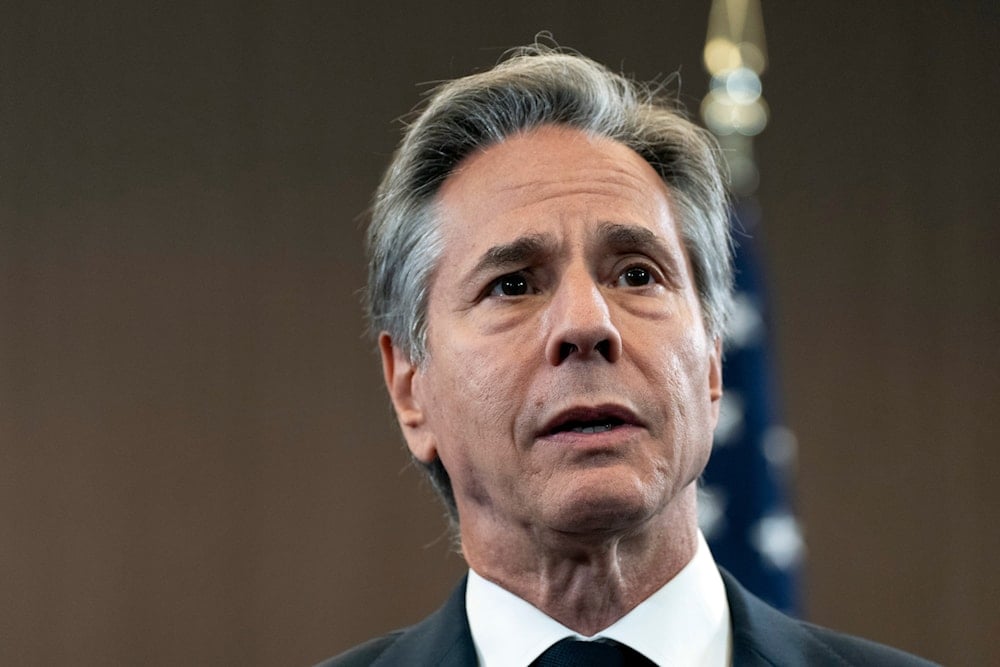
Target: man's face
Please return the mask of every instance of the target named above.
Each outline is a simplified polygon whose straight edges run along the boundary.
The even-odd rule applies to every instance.
[[[427,357],[416,367],[383,335],[382,348],[387,380],[410,450],[423,462],[439,457],[451,476],[464,537],[467,529],[600,534],[646,526],[694,483],[708,459],[721,389],[719,349],[705,331],[688,259],[681,243],[667,190],[651,166],[625,145],[570,129],[548,126],[509,139],[467,158],[441,188],[437,208],[444,249],[431,283],[428,307]]]

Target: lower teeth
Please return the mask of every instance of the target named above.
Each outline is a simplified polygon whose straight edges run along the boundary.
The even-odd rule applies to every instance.
[[[596,426],[578,427],[573,429],[574,432],[585,434],[592,434],[594,433],[610,431],[613,427],[609,424],[605,424],[603,425]]]

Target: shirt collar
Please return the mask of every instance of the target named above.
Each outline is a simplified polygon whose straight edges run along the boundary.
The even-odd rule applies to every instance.
[[[731,648],[730,612],[723,582],[704,538],[699,530],[696,555],[675,577],[615,623],[588,639],[611,639],[630,646],[659,665],[694,665],[708,667],[725,667],[730,664]],[[466,593],[466,607],[471,632],[481,667],[512,667],[527,666],[552,644],[566,637],[584,638],[510,592],[470,571]]]

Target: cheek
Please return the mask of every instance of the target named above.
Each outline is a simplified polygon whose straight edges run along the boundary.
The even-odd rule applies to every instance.
[[[700,449],[710,449],[712,431],[714,423],[709,377],[710,350],[706,346],[703,336],[687,335],[661,345],[659,357],[651,362],[655,369],[656,379],[650,383],[661,397],[667,427],[678,446],[683,445],[695,456],[702,456]],[[655,394],[649,398],[655,401],[659,397]]]
[[[456,349],[439,354],[429,369],[438,380],[429,391],[428,413],[433,421],[440,448],[445,450],[459,448],[465,450],[479,443],[495,448],[503,446],[502,438],[510,432],[510,427],[520,401],[517,382],[514,376],[515,370],[509,364],[497,365],[495,356],[487,356],[475,350]]]
[[[689,340],[684,348],[684,354],[678,358],[678,377],[682,377],[684,386],[678,388],[678,402],[686,438],[690,448],[690,455],[700,471],[706,463],[711,451],[713,433],[715,424],[714,409],[717,404],[712,398],[710,378],[710,351],[702,338],[695,340]]]
[[[487,507],[497,505],[498,498],[512,497],[517,457],[513,425],[521,403],[522,391],[512,375],[512,368],[498,366],[482,356],[460,355],[448,357],[447,365],[439,355],[433,367],[434,378],[441,380],[428,388],[428,425],[434,434],[438,455],[450,475],[460,512],[468,511],[469,506]]]

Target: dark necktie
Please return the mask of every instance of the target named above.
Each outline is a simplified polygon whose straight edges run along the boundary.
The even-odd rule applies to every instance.
[[[545,651],[532,663],[531,667],[655,667],[654,663],[634,650],[621,644],[595,641],[586,641],[568,638],[558,642]]]

